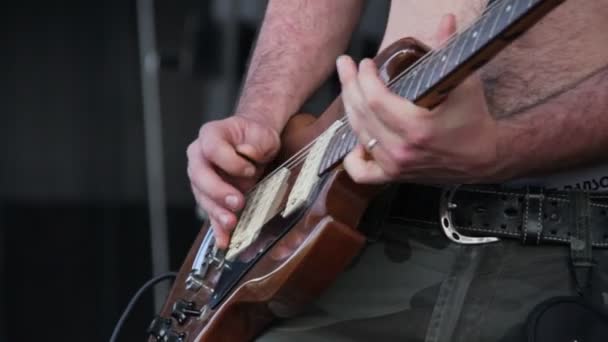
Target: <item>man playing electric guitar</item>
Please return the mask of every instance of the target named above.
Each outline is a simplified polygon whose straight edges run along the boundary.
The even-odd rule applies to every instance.
[[[533,184],[551,188],[577,187],[587,190],[608,189],[608,0],[568,0],[449,94],[446,100],[432,110],[423,109],[390,92],[379,78],[375,64],[366,58],[357,65],[349,56],[342,56],[363,6],[362,0],[270,0],[235,115],[203,125],[197,139],[188,147],[188,172],[196,201],[211,217],[218,245],[225,247],[238,219],[235,214],[244,205],[243,192],[253,185],[280,148],[280,134],[288,120],[337,65],[346,113],[360,143],[346,158],[343,165],[355,182],[366,183],[480,184],[505,183],[510,187]],[[450,242],[432,223],[397,218],[384,223],[382,239],[366,248],[355,264],[303,315],[277,324],[259,339],[263,341],[391,341],[395,340],[462,341],[517,341],[524,340],[526,319],[539,303],[556,296],[575,295],[580,287],[569,260],[573,247],[542,244],[528,247],[515,239],[482,246],[465,246]],[[382,47],[402,37],[413,37],[435,48],[482,13],[488,5],[485,0],[393,0]],[[608,254],[605,249],[593,248],[594,277],[607,276]],[[608,291],[601,283],[593,291]]]

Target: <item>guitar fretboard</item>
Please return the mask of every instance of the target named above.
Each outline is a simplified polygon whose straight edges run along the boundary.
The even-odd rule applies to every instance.
[[[388,88],[394,93],[412,102],[416,103],[432,92],[436,92],[441,95],[447,94],[455,86],[478,68],[484,64],[517,36],[535,23],[553,8],[560,4],[564,0],[497,0],[476,21],[465,30],[454,36],[440,48],[425,55],[420,61],[389,83]],[[323,174],[344,158],[354,147],[357,143],[357,138],[349,125],[344,125],[333,137],[326,151],[318,173]],[[449,83],[444,81],[451,79],[458,73],[458,79]]]

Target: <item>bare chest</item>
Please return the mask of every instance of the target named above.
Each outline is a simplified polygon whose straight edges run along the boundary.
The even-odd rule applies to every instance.
[[[515,41],[480,71],[485,87],[486,96],[492,112],[498,117],[507,116],[533,106],[551,96],[567,89],[608,63],[608,38],[604,35],[608,30],[608,0],[567,0],[528,32]],[[405,35],[416,37],[434,47],[438,43],[433,41],[433,35],[441,16],[446,13],[457,14],[459,28],[467,27],[485,8],[486,0],[457,0],[415,1],[402,0],[393,2],[386,33],[385,42]]]
[[[507,116],[524,110],[535,105],[556,94],[566,91],[608,63],[608,38],[604,35],[608,27],[605,19],[608,14],[608,1],[569,0],[550,14],[528,32],[518,39],[481,70],[481,75],[484,82],[487,100],[493,113],[498,117]]]

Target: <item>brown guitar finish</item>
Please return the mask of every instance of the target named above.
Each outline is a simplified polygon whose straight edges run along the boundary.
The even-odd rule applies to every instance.
[[[341,168],[337,167],[330,175],[316,199],[297,224],[264,255],[236,286],[234,291],[223,301],[215,311],[211,312],[202,320],[190,318],[182,326],[173,321],[173,331],[186,334],[185,341],[249,341],[259,334],[274,318],[291,316],[325,290],[361,250],[366,239],[357,229],[359,220],[376,192],[375,188],[355,184]],[[343,116],[342,102],[339,98],[317,119],[309,115],[296,115],[288,124],[283,135],[283,148],[279,155],[280,160],[292,155],[320,134],[333,122]],[[374,59],[380,70],[392,78],[426,53],[427,49],[413,39],[406,38],[395,42]],[[200,232],[183,265],[161,313],[161,317],[171,317],[172,304],[180,299],[193,302],[198,309],[209,301],[211,293],[203,289],[195,293],[186,290],[184,284],[198,249],[208,228],[206,225]],[[259,239],[264,239],[265,232],[272,232],[273,228],[270,223],[264,229]],[[217,280],[219,275],[213,272],[208,278]],[[292,175],[290,188],[296,179]]]

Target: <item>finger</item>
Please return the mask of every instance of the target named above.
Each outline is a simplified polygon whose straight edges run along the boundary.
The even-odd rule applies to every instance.
[[[271,140],[279,140],[279,138],[269,137],[257,139],[258,144],[254,145],[250,144],[241,144],[236,146],[236,150],[238,154],[246,158],[250,161],[256,164],[265,164],[269,162],[273,159],[275,155],[278,151],[279,143],[270,141]]]
[[[448,39],[455,33],[457,28],[456,25],[456,18],[454,14],[445,14],[441,19],[437,30],[435,36],[435,38],[437,45],[441,45],[443,43]]]
[[[364,106],[364,97],[358,84],[357,68],[353,60],[348,56],[340,56],[336,63],[342,90],[342,98],[346,113],[349,118],[349,121],[352,127],[356,131],[360,131],[365,125],[365,114],[370,111]]]
[[[418,112],[425,110],[391,92],[378,76],[378,72],[372,60],[363,60],[360,65],[359,72],[359,83],[367,100],[368,106],[373,113],[377,123],[370,123],[370,129],[376,131],[372,134],[383,137],[384,144],[401,143],[407,136],[407,128],[409,123]],[[380,125],[382,129],[378,128]]]
[[[345,157],[343,164],[346,171],[356,183],[371,184],[379,184],[388,182],[390,178],[384,171],[376,161],[366,158],[366,153],[362,146],[358,145]]]
[[[201,141],[201,150],[204,158],[208,160],[214,165],[228,174],[233,176],[252,177],[255,173],[255,165],[238,154],[234,147],[224,139],[207,139],[203,138]]]
[[[197,202],[205,211],[209,217],[215,234],[218,247],[223,248],[227,247],[229,239],[230,233],[236,225],[236,216],[218,205],[211,199],[198,190],[194,185],[191,185],[193,193]]]
[[[197,160],[189,160],[187,172],[193,186],[200,192],[214,201],[217,205],[230,210],[235,211],[239,210],[242,206],[244,201],[242,193],[219,176],[215,170],[209,164],[202,160]]]
[[[366,144],[373,138],[377,138],[382,137],[382,141],[389,144],[393,143],[399,138],[392,134],[385,128],[381,124],[366,104],[365,97],[359,85],[358,74],[355,64],[349,56],[341,56],[337,62],[342,85],[342,96],[346,110],[346,114],[349,120],[350,126],[357,135],[361,144]]]

